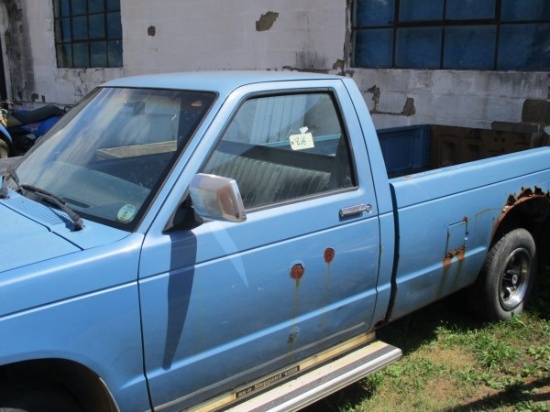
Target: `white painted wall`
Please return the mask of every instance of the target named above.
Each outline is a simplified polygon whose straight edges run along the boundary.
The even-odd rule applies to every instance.
[[[122,0],[125,74],[129,75],[156,72],[221,69],[279,69],[285,66],[318,69],[330,69],[338,59],[343,59],[343,47],[345,39],[346,0],[271,0],[261,1],[247,0],[164,0],[161,8],[157,2],[138,0]],[[257,31],[256,24],[267,12],[278,13],[271,27],[263,31]],[[148,34],[148,27],[155,27],[157,33],[153,36]]]
[[[27,102],[38,95],[37,103],[50,102],[61,104],[74,104],[94,87],[110,79],[124,76],[163,72],[225,69],[290,69],[324,71],[334,73],[344,72],[356,80],[372,112],[376,126],[381,127],[425,123],[434,123],[489,128],[495,122],[521,123],[523,105],[526,99],[550,99],[550,73],[520,73],[460,71],[372,70],[342,67],[342,62],[348,62],[349,17],[348,0],[165,0],[158,2],[147,0],[121,0],[124,67],[115,69],[57,69],[54,49],[53,12],[50,0],[3,0],[17,3],[24,15],[22,35],[28,36],[30,67],[16,67],[20,62],[10,65],[11,89],[16,97],[19,92]],[[272,24],[261,25],[263,15],[270,15]],[[404,110],[408,98],[408,107]]]

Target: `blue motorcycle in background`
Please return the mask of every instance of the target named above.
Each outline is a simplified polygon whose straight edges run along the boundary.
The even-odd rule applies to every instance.
[[[54,105],[49,105],[33,110],[12,110],[0,109],[0,158],[19,156],[27,152],[36,142],[41,137],[66,113],[66,109],[62,109]]]

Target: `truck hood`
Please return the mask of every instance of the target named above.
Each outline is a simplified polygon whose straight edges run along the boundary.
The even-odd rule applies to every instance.
[[[68,217],[62,212],[33,201],[19,195],[15,194],[11,198],[0,200],[0,273],[15,268],[43,261],[115,241],[125,237],[128,233],[93,222],[85,221],[85,228],[79,231],[73,231]]]

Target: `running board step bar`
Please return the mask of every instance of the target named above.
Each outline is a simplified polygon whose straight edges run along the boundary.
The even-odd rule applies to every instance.
[[[299,410],[373,373],[401,357],[402,353],[400,349],[380,341],[375,341],[365,346],[361,347],[345,355],[287,381],[234,406],[226,411],[239,412],[254,412],[277,411],[286,412]]]

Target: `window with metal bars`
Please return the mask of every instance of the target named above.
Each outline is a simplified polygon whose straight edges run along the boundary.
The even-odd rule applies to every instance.
[[[58,68],[122,67],[122,30],[120,8],[120,0],[53,0],[56,55]]]
[[[375,68],[398,68],[431,69],[545,71],[550,69],[550,0],[354,0],[353,35],[353,63],[356,67]]]

